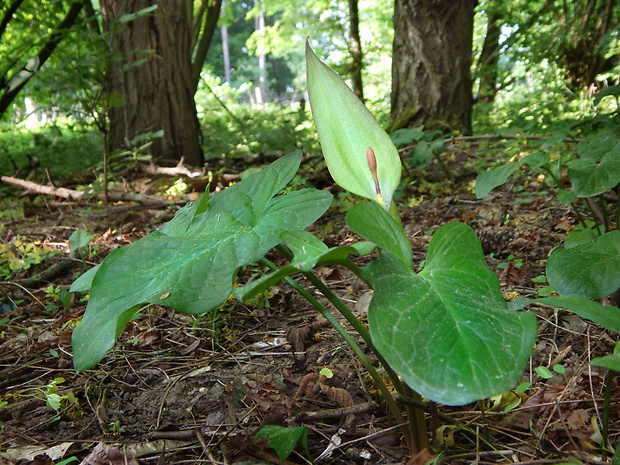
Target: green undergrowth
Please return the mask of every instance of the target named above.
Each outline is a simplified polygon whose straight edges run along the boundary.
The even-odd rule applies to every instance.
[[[13,175],[18,168],[23,173],[28,173],[26,177],[35,182],[40,182],[46,177],[45,168],[49,170],[50,175],[56,180],[64,178],[73,174],[84,172],[101,161],[102,147],[101,135],[94,129],[78,125],[69,126],[65,125],[52,125],[33,130],[12,126],[6,126],[0,127],[0,175],[5,176]],[[25,169],[31,164],[33,169]],[[36,166],[35,157],[38,162]]]
[[[202,145],[206,158],[226,156],[243,156],[261,153],[278,152],[286,153],[299,148],[305,152],[316,151],[319,147],[309,118],[311,118],[309,110],[305,110],[298,105],[284,108],[275,105],[253,106],[246,104],[233,104],[225,108],[221,106],[209,107],[201,117],[201,122],[203,138]]]

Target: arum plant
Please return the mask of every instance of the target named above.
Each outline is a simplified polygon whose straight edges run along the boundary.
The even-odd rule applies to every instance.
[[[344,188],[371,201],[358,203],[345,215],[350,228],[366,240],[351,246],[329,247],[305,229],[330,208],[331,194],[311,188],[281,193],[299,168],[301,153],[289,154],[227,189],[183,207],[163,228],[124,248],[113,251],[102,263],[74,281],[71,291],[91,292],[85,314],[72,336],[75,369],[86,370],[98,363],[114,346],[116,338],[144,304],[161,304],[183,313],[194,314],[212,311],[233,295],[240,300],[249,299],[283,279],[297,290],[325,316],[353,349],[379,387],[392,414],[403,428],[404,437],[413,454],[428,444],[423,412],[406,408],[407,419],[363,349],[334,316],[293,278],[301,272],[337,309],[374,354],[399,393],[420,403],[425,399],[451,405],[462,405],[506,391],[517,385],[532,348],[536,332],[536,317],[503,300],[497,276],[487,267],[479,239],[473,230],[462,223],[450,223],[437,230],[430,243],[423,271],[414,271],[410,243],[399,220],[393,194],[400,181],[400,160],[391,140],[364,106],[332,70],[327,67],[307,48],[309,99],[330,174]],[[339,298],[311,270],[327,263],[350,268],[375,291],[368,310],[369,332]],[[245,286],[237,274],[240,267],[260,261],[273,270]],[[263,257],[275,246],[291,262],[279,268]],[[379,257],[361,270],[350,257],[367,254],[377,248]]]

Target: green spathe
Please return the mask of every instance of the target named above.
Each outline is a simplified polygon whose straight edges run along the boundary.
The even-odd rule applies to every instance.
[[[336,73],[329,68],[318,59],[308,44],[306,44],[307,75],[309,100],[324,156],[330,173],[337,184],[355,194],[380,203],[385,209],[389,209],[393,194],[399,184],[401,172],[401,161],[397,150],[389,136],[379,125],[364,105]],[[367,156],[370,146],[376,159],[376,175],[380,192],[378,192]]]

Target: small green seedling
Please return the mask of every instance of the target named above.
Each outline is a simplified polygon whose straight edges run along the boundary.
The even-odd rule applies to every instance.
[[[125,427],[121,425],[120,420],[117,420],[109,426],[109,431],[115,435],[120,435],[126,433],[126,429]]]
[[[21,395],[29,395],[40,399],[45,400],[47,406],[56,412],[59,412],[66,408],[75,408],[79,409],[79,402],[71,390],[64,393],[59,393],[58,385],[65,382],[64,378],[59,377],[54,379],[45,386],[29,388],[21,391]]]
[[[70,249],[74,252],[87,247],[94,238],[94,235],[85,229],[77,229],[70,235],[69,240]]]
[[[286,460],[291,454],[297,443],[301,444],[307,457],[312,461],[312,458],[309,452],[307,444],[307,427],[298,427],[288,428],[276,425],[265,425],[256,435],[256,437],[264,438],[269,440],[269,446],[276,451],[278,458],[282,461]]]
[[[94,238],[95,237],[92,233],[85,229],[78,229],[73,232],[69,238],[69,245],[71,250],[70,255],[73,256],[77,253],[85,266],[84,250],[88,248],[89,245]]]
[[[73,294],[66,289],[59,286],[50,285],[45,288],[46,298],[52,300],[53,303],[46,304],[46,308],[50,310],[58,310],[58,305],[56,304],[61,304],[63,308],[68,309],[71,307],[73,299]]]
[[[553,374],[547,367],[543,366],[539,366],[535,368],[536,375],[537,373],[541,378],[546,380],[552,378]]]

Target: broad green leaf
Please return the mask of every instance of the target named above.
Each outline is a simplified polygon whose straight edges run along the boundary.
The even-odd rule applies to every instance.
[[[620,372],[620,354],[611,354],[601,357],[596,357],[590,361],[590,365],[597,366],[618,372]]]
[[[530,169],[534,169],[538,168],[542,166],[549,161],[549,155],[546,151],[537,152],[526,156],[521,159],[519,163],[522,165],[528,166]]]
[[[600,194],[614,188],[620,181],[620,144],[614,131],[601,131],[585,141],[580,142],[576,147],[579,154],[579,159],[566,163],[569,168],[568,175],[574,190],[578,197],[588,197]]]
[[[490,193],[493,189],[506,183],[508,179],[521,165],[517,163],[511,163],[479,173],[476,182],[476,197],[479,199]]]
[[[613,354],[608,355],[603,357],[598,357],[591,360],[590,365],[603,367],[614,371],[620,372],[620,342],[617,342],[614,348]],[[611,465],[615,464],[615,454],[614,456],[614,460]]]
[[[431,146],[428,142],[424,141],[420,141],[415,147],[412,151],[409,160],[412,168],[419,169],[424,169],[428,168],[431,164],[433,159],[433,150]]]
[[[567,249],[560,247],[553,249],[547,261],[546,273],[549,284],[560,294],[566,296],[578,296],[593,299],[605,297],[620,287],[620,231],[612,230],[586,244]]]
[[[159,230],[163,233],[169,236],[180,236],[186,233],[187,230],[191,224],[195,216],[200,213],[204,213],[208,207],[210,199],[208,194],[203,194],[198,200],[191,202],[183,208],[177,211],[173,219],[164,224]]]
[[[562,204],[570,204],[576,201],[578,197],[576,193],[575,192],[571,190],[557,189],[556,192],[558,199],[558,201]]]
[[[553,376],[553,374],[547,367],[543,366],[539,366],[535,368],[535,371],[541,378],[546,379],[551,379]]]
[[[564,240],[564,245],[565,249],[569,249],[592,242],[599,237],[604,234],[606,228],[602,225],[596,227],[593,221],[587,220],[585,228],[581,223],[575,226],[575,228],[568,234]]]
[[[92,283],[93,278],[99,269],[100,265],[96,265],[84,273],[73,282],[69,290],[72,293],[76,292],[80,292],[84,293],[90,290]]]
[[[507,164],[502,166],[479,173],[476,182],[476,195],[478,199],[483,197],[490,193],[493,189],[506,183],[509,177],[520,167],[524,165],[528,166],[533,169],[539,167],[548,160],[548,155],[540,152],[535,154],[529,155],[516,162]]]
[[[331,203],[331,194],[313,189],[306,189],[272,198],[292,177],[300,164],[301,154],[294,154],[282,158],[254,175],[213,196],[204,212],[196,214],[201,204],[186,207],[195,214],[188,224],[191,214],[179,214],[172,220],[173,225],[151,234],[128,246],[114,251],[101,263],[92,280],[90,299],[83,319],[73,332],[74,366],[80,371],[93,366],[113,347],[114,341],[136,310],[136,305],[148,303],[165,305],[181,312],[194,314],[209,311],[225,301],[231,294],[234,276],[239,267],[256,261],[281,241],[280,234],[286,230],[304,229],[324,213]]]
[[[294,257],[290,264],[282,267],[272,273],[267,274],[249,284],[235,288],[233,292],[237,299],[244,301],[253,297],[275,285],[283,279],[296,273],[308,271],[318,265],[329,263],[337,264],[343,262],[352,254],[364,255],[370,253],[375,245],[367,242],[361,242],[348,246],[340,246],[333,248],[329,248],[314,235],[306,231],[286,231],[280,235],[285,244],[292,250]]]
[[[393,132],[389,134],[394,144],[399,147],[404,146],[410,144],[415,141],[420,141],[424,136],[424,126],[418,126],[414,128],[410,128],[398,129]]]
[[[561,296],[559,297],[554,297],[535,299],[532,301],[544,304],[567,309],[581,317],[590,320],[607,329],[613,331],[620,332],[620,309],[612,306],[605,306],[599,303],[583,297],[569,296]]]
[[[398,152],[389,136],[379,125],[365,106],[337,74],[319,60],[307,43],[306,56],[309,100],[324,156],[330,173],[337,184],[355,194],[373,200],[380,201],[386,209],[390,208],[393,194],[399,184],[402,166]],[[376,159],[376,170],[382,198],[378,199],[373,176],[367,160],[367,147],[373,148]]]
[[[374,291],[368,314],[369,327],[374,344],[391,366],[411,388],[433,401],[451,405],[462,405],[509,390],[517,384],[531,352],[536,333],[536,318],[532,313],[512,311],[502,296],[497,276],[488,269],[478,237],[472,229],[462,223],[450,223],[437,231],[430,242],[425,269],[417,275],[401,261],[395,260],[392,253],[383,253],[370,272]],[[361,230],[369,227],[358,228],[357,217],[350,217],[348,221],[353,230],[364,236]],[[369,238],[381,248],[385,246],[376,238]],[[389,239],[386,248],[395,250]]]
[[[255,437],[265,438],[269,440],[269,446],[275,450],[280,460],[282,461],[286,460],[293,450],[296,444],[300,441],[306,453],[310,458],[307,446],[307,427],[285,427],[277,425],[264,425]]]
[[[617,100],[620,96],[620,84],[614,85],[602,88],[594,94],[593,103],[597,106],[604,97],[611,96],[615,97]]]

